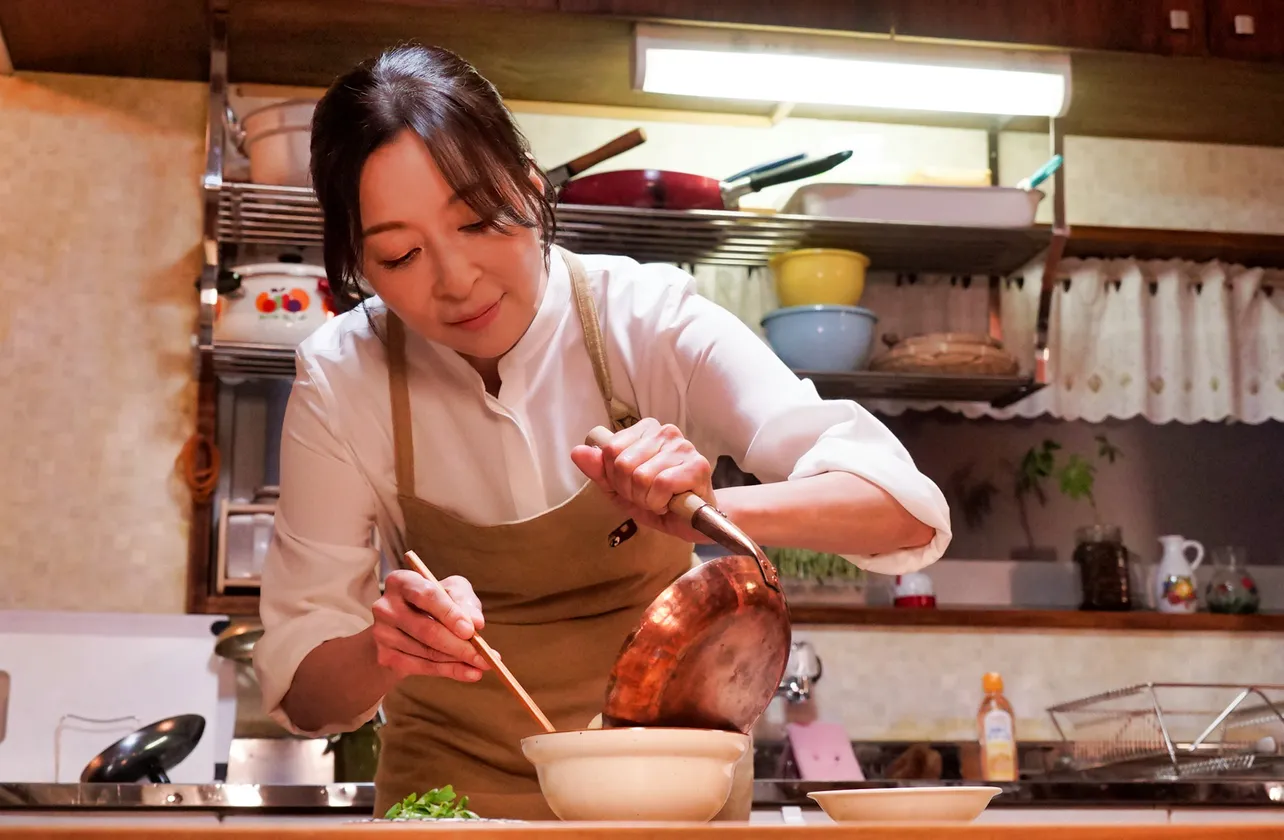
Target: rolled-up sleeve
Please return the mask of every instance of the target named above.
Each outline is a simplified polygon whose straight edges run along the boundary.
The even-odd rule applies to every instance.
[[[372,623],[371,606],[379,596],[378,555],[371,539],[376,503],[374,492],[335,430],[335,413],[327,409],[328,395],[323,376],[301,355],[296,362],[297,373],[283,421],[280,457],[280,495],[274,519],[274,535],[262,572],[260,610],[265,632],[254,649],[254,667],[261,686],[265,711],[281,725],[298,734],[314,735],[353,730],[375,715],[377,704],[361,715],[314,732],[304,732],[292,724],[280,705],[302,660],[322,642],[359,633]]]
[[[938,485],[917,469],[906,448],[874,415],[852,400],[822,400],[810,380],[800,380],[756,334],[729,312],[695,293],[692,284],[671,276],[672,284],[659,329],[668,333],[672,369],[668,373],[685,386],[679,415],[686,418],[688,436],[701,452],[731,455],[742,469],[765,482],[794,480],[829,472],[847,472],[861,477],[885,490],[913,516],[936,531],[928,545],[870,557],[850,555],[847,559],[863,568],[886,574],[899,574],[923,568],[941,557],[952,538],[949,507]]]

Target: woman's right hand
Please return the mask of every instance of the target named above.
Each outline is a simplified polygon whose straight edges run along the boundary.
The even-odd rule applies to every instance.
[[[413,571],[399,570],[390,573],[385,580],[384,594],[373,605],[373,636],[376,646],[378,664],[401,677],[416,675],[439,676],[466,682],[476,682],[489,667],[468,640],[484,627],[481,605],[468,580],[460,576],[447,577],[438,584]]]

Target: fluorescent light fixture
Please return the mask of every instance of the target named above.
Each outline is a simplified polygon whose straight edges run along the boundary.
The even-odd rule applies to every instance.
[[[726,99],[833,105],[858,108],[947,112],[1016,116],[1063,117],[1070,103],[1071,79],[1069,56],[1056,53],[968,47],[850,37],[816,36],[684,26],[637,24],[634,40],[634,87],[645,92]]]

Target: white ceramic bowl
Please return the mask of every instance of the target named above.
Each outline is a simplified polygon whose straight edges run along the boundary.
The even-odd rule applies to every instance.
[[[809,793],[808,797],[817,802],[826,814],[836,822],[972,822],[983,812],[994,796],[1002,792],[1002,788],[991,786],[959,786],[955,787],[915,787],[839,790]]]
[[[617,821],[709,821],[720,811],[730,796],[735,767],[749,745],[749,737],[741,733],[695,729],[623,728],[575,730],[530,736],[522,740],[522,751],[536,768],[541,789],[552,811],[562,820]]]

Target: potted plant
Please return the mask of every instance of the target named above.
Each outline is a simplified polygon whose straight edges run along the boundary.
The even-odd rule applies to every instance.
[[[779,572],[786,597],[799,602],[816,603],[838,603],[850,605],[862,605],[865,601],[864,583],[865,579],[864,571],[839,555],[795,548],[775,547],[763,550]]]
[[[1093,523],[1076,529],[1074,559],[1079,568],[1083,591],[1081,608],[1096,610],[1129,610],[1134,606],[1128,552],[1122,541],[1121,528],[1102,521],[1096,499],[1095,484],[1100,463],[1113,464],[1122,456],[1122,451],[1103,434],[1095,436],[1096,447],[1095,460],[1075,452],[1062,459],[1059,455],[1063,448],[1054,441],[1046,440],[1026,452],[1017,471],[1016,494],[1026,536],[1031,536],[1025,500],[1030,495],[1045,505],[1044,481],[1055,479],[1062,494],[1072,501],[1087,501],[1092,511]]]
[[[1016,503],[1021,527],[1025,537],[1025,547],[1011,550],[1012,559],[1055,559],[1055,549],[1048,546],[1038,546],[1030,518],[1029,502],[1033,500],[1043,507],[1048,503],[1046,483],[1053,480],[1062,494],[1072,501],[1087,501],[1093,512],[1093,528],[1110,529],[1101,522],[1095,494],[1095,482],[1100,461],[1113,464],[1123,453],[1103,434],[1095,437],[1097,448],[1095,461],[1075,452],[1062,459],[1063,446],[1048,439],[1026,451],[1017,464],[1002,458],[999,463],[1003,471],[1011,474],[1011,492]],[[953,507],[968,529],[979,529],[992,511],[994,499],[1000,492],[1000,487],[989,477],[976,475],[976,464],[967,463],[955,470],[942,485]]]

